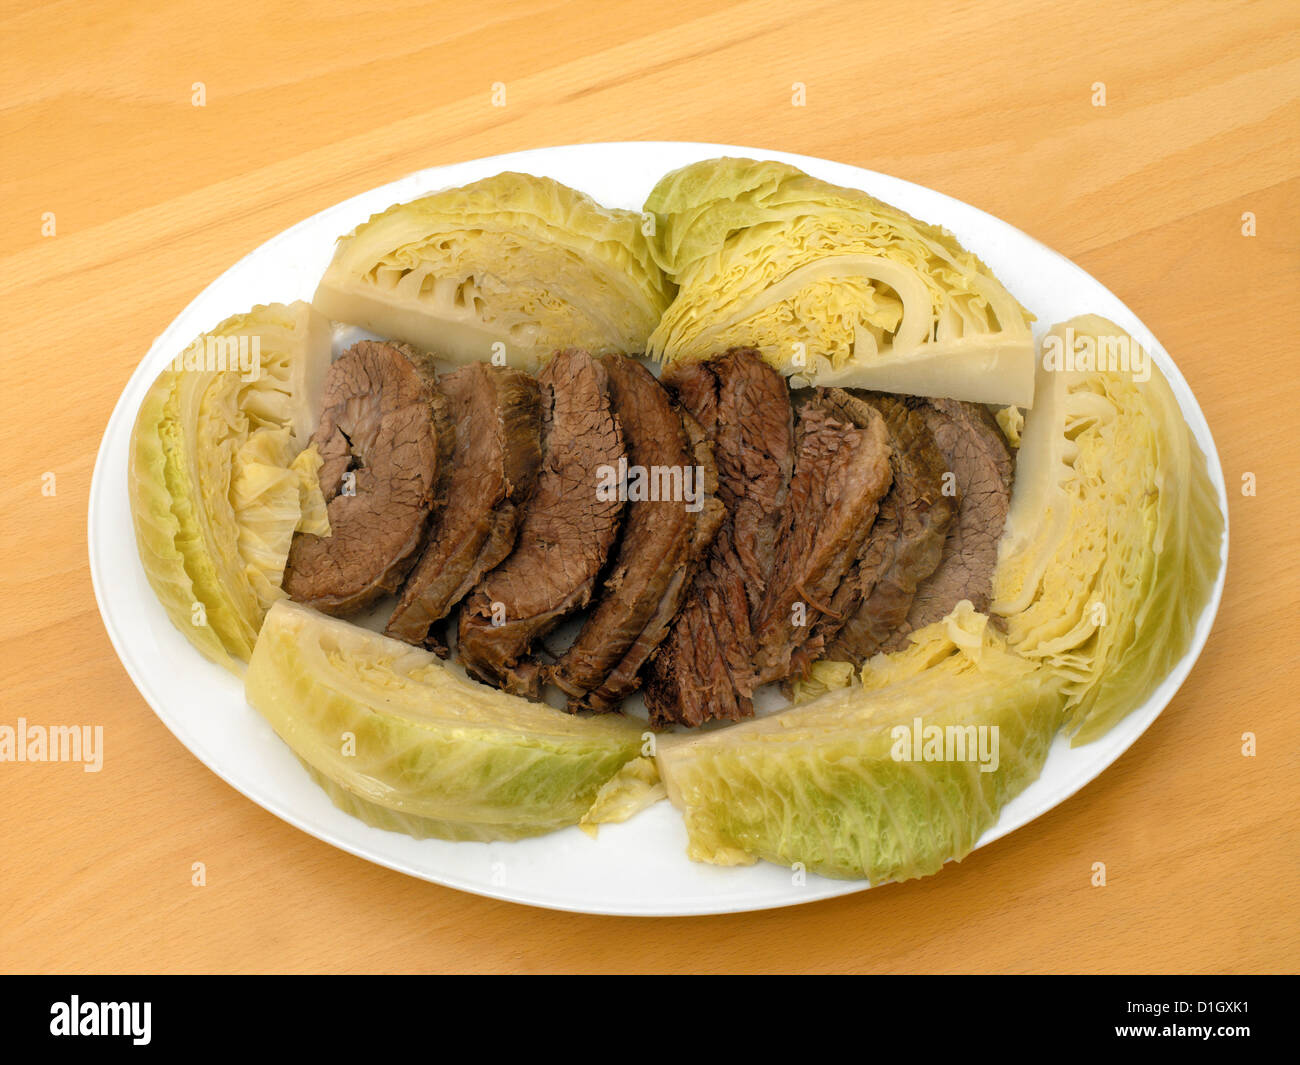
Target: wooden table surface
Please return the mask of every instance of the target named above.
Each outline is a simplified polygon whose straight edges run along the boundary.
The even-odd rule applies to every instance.
[[[9,971],[1114,971],[1295,971],[1300,948],[1297,818],[1300,772],[1296,423],[1300,197],[1300,26],[1294,3],[1155,3],[882,5],[844,2],[614,3],[538,0],[419,3],[163,3],[7,3],[1,15],[0,387],[9,420],[0,492],[1,722],[103,724],[106,750],[102,773],[66,764],[0,764],[0,970]],[[545,912],[459,893],[381,869],[302,834],[242,797],[201,765],[152,715],[114,656],[91,595],[85,534],[88,485],[101,433],[121,389],[152,341],[205,284],[271,235],[341,199],[420,168],[534,146],[623,139],[703,140],[797,151],[880,170],[938,189],[1004,218],[1080,264],[1125,300],[1164,342],[1197,393],[1217,439],[1231,498],[1232,563],[1217,626],[1187,685],[1146,735],[1101,778],[1042,818],[932,878],[779,912],[650,921]],[[207,886],[191,885],[193,862],[206,863]],[[492,83],[505,83],[507,106],[491,106]],[[1096,861],[1106,862],[1107,886],[1090,883]],[[1244,732],[1257,736],[1256,756],[1242,756]],[[1257,495],[1241,494],[1242,474],[1255,474]]]

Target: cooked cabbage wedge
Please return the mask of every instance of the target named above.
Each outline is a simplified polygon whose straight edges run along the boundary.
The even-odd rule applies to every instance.
[[[331,347],[329,324],[306,303],[262,306],[227,320],[210,333],[200,336],[161,373],[147,392],[134,425],[130,445],[128,490],[139,553],[147,578],[172,622],[205,656],[235,671],[250,655],[265,612],[282,594],[280,586],[294,530],[329,531],[316,474],[321,460],[313,448],[301,450],[310,435]]]
[[[420,837],[478,840],[507,840],[537,835],[578,822],[591,807],[603,785],[639,754],[642,727],[615,715],[585,720],[471,681],[432,654],[283,599],[268,612],[245,678],[246,696],[319,781],[339,807],[371,824]]]
[[[963,249],[949,232],[922,222],[858,190],[836,187],[784,163],[727,158],[696,163],[664,176],[651,193],[644,208],[656,218],[655,258],[680,289],[650,338],[648,352],[668,362],[703,360],[733,345],[752,345],[799,384],[838,385],[1028,407],[1033,402],[1034,354],[1029,315],[979,259]]]
[[[1205,460],[1164,377],[1123,329],[1098,316],[1085,316],[1054,326],[1045,337],[1034,408],[1026,417],[1011,503],[994,578],[992,610],[1006,618],[1011,646],[1061,679],[1075,745],[1095,739],[1144,701],[1186,651],[1218,573],[1225,524]]]
[[[329,317],[410,342],[458,362],[486,361],[502,349],[508,363],[532,371],[557,348],[578,347],[598,352],[640,353],[671,296],[669,284],[654,261],[637,212],[603,208],[588,196],[550,179],[515,173],[504,173],[466,186],[435,193],[376,214],[341,241],[314,297],[315,306]]]
[[[1054,677],[1010,651],[982,614],[963,601],[949,617],[915,633],[907,650],[868,662],[859,681],[783,712],[704,734],[660,737],[656,757],[670,800],[684,812],[691,858],[721,864],[747,864],[759,858],[835,877],[900,880],[932,874],[949,858],[961,859],[995,821],[1003,804],[1036,778],[1060,721],[1061,700]],[[937,751],[931,744],[936,728],[944,737]]]

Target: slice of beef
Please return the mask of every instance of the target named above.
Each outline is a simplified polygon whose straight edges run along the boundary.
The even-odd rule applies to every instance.
[[[431,358],[405,345],[363,340],[349,349],[329,369],[323,386],[321,419],[312,439],[324,461],[318,474],[331,528],[330,537],[299,533],[291,544],[283,587],[291,597],[332,615],[347,616],[399,587],[422,546],[433,511],[443,500],[454,433],[445,398],[438,388]]]
[[[731,528],[725,523],[714,542],[714,551],[697,574],[694,583],[667,636],[650,661],[645,672],[645,701],[653,727],[662,728],[677,723],[693,727],[711,720],[740,720],[753,714],[752,694],[754,685],[752,669],[731,662],[734,649],[751,646],[744,580],[738,569],[727,570],[727,562],[736,558],[728,543]]]
[[[997,561],[997,546],[1005,525],[1014,471],[1014,455],[989,410],[978,404],[947,399],[909,401],[922,415],[956,481],[956,510],[945,540],[941,561],[929,578],[918,585],[905,621],[882,647],[889,652],[907,646],[907,634],[943,618],[963,599],[970,600],[977,611],[987,611],[991,596],[992,577]]]
[[[541,459],[539,393],[536,379],[521,371],[474,362],[439,380],[455,420],[456,441],[447,493],[448,503],[431,527],[428,543],[402,590],[401,597],[385,628],[385,635],[447,654],[438,623],[512,550],[525,503],[533,489]]]
[[[853,578],[845,582],[835,604],[847,619],[827,641],[826,658],[851,661],[858,665],[877,651],[906,620],[918,584],[931,575],[939,563],[957,500],[943,494],[943,475],[949,466],[921,412],[895,396],[878,393],[849,393],[846,413],[866,406],[879,412],[889,432],[893,482],[864,546]]]
[[[753,659],[755,646],[750,618],[752,606],[761,603],[775,560],[775,545],[794,463],[793,416],[786,381],[752,349],[735,349],[709,362],[688,365],[671,373],[667,383],[712,442],[719,478],[719,494],[728,512],[667,636],[646,667],[645,699],[653,726],[665,726],[675,722],[693,726],[715,719],[736,720],[753,714],[752,695],[758,681]]]
[[[697,419],[707,427],[706,417],[714,417],[712,432],[719,474],[719,493],[731,518],[733,546],[744,574],[751,613],[759,607],[775,562],[775,544],[791,480],[795,457],[793,414],[786,378],[769,366],[754,349],[732,349],[713,364],[718,383],[716,406],[707,403]]]
[[[457,645],[465,666],[479,678],[515,693],[537,697],[542,686],[541,664],[530,654],[535,643],[567,615],[585,606],[617,534],[624,502],[617,498],[600,498],[601,467],[616,467],[625,455],[621,430],[611,407],[607,369],[585,352],[572,350],[556,353],[539,374],[541,412],[542,462],[533,494],[526,507],[512,553],[483,579],[461,610]]]
[[[860,427],[840,411],[852,397],[818,390],[800,397],[796,429],[797,457],[775,549],[775,565],[768,579],[765,597],[754,619],[756,644],[755,663],[761,683],[782,679],[791,673],[793,656],[800,651],[810,660],[820,657],[825,637],[817,628],[818,621],[840,619],[834,601],[846,576],[851,576],[881,501],[891,483],[888,436],[883,418],[870,406],[858,411],[866,425]]]
[[[621,690],[629,692],[640,686],[642,669],[665,639],[688,596],[726,517],[725,508],[717,497],[718,481],[712,446],[693,416],[682,409],[681,414],[696,467],[697,486],[702,486],[703,507],[696,516],[691,540],[687,554],[687,564],[677,571],[640,636],[597,693],[608,701],[610,692]]]
[[[663,386],[640,363],[623,355],[607,355],[601,360],[609,378],[611,402],[622,429],[628,463],[620,479],[627,502],[618,549],[602,588],[601,599],[566,652],[546,675],[566,693],[570,711],[615,709],[639,684],[638,671],[662,640],[726,511],[716,497],[717,477],[709,448],[695,419],[677,410]]]
[[[808,666],[822,654],[813,654],[814,649],[823,652],[847,622],[852,619],[879,576],[886,552],[884,547],[892,543],[896,529],[888,536],[884,531],[897,524],[897,499],[900,489],[897,479],[900,463],[897,439],[886,422],[892,483],[878,506],[877,515],[861,545],[859,552],[831,599],[827,610],[817,619],[808,642],[796,651],[792,664],[792,673],[806,675]],[[879,423],[884,415],[863,398],[843,389],[831,387],[816,390],[822,404],[841,418],[860,428],[868,428]]]

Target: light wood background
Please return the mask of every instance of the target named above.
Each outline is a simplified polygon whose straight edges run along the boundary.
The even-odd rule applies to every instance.
[[[601,3],[540,0],[419,3],[9,3],[0,8],[0,308],[0,387],[6,423],[0,518],[0,723],[103,723],[107,763],[97,776],[72,765],[0,764],[0,969],[7,971],[1011,971],[1294,971],[1300,953],[1298,660],[1297,337],[1300,332],[1300,23],[1294,3],[873,4],[839,2]],[[120,390],[156,335],[218,273],[273,234],[340,199],[422,167],[548,144],[625,139],[708,140],[803,152],[889,172],[977,204],[1059,249],[1120,295],[1164,341],[1198,394],[1218,442],[1231,495],[1231,571],[1216,630],[1184,690],[1136,746],[1086,790],[1036,822],[927,880],[775,913],[658,921],[572,916],[472,897],[379,869],[299,833],[234,792],[190,755],[149,711],[113,655],[91,596],[85,538],[87,490],[100,435]],[[207,887],[190,886],[193,861],[206,862]],[[495,81],[507,84],[507,107],[489,106]],[[1108,886],[1090,886],[1095,861],[1106,862]],[[1256,474],[1258,495],[1240,495],[1242,473]],[[1242,733],[1257,735],[1258,755],[1242,757]],[[792,107],[793,83],[806,84],[806,107]],[[57,474],[55,496],[41,494],[45,471]],[[1243,212],[1256,216],[1257,236],[1243,236]],[[56,236],[41,235],[45,212],[55,213]]]

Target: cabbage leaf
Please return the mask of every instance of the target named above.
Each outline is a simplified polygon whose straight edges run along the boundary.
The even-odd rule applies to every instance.
[[[666,789],[660,778],[657,765],[652,757],[643,756],[629,761],[601,788],[587,813],[582,818],[578,826],[588,835],[595,839],[600,824],[624,822],[636,814],[666,797]]]
[[[852,662],[825,659],[814,661],[809,667],[806,675],[794,677],[790,683],[791,702],[796,705],[809,702],[831,691],[849,686],[855,680],[855,668]]]

